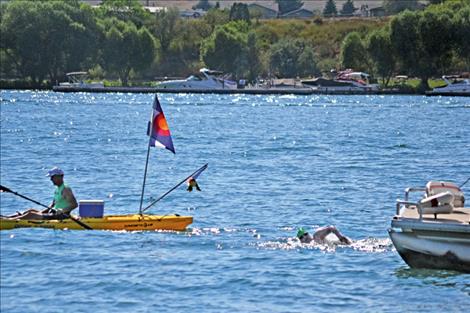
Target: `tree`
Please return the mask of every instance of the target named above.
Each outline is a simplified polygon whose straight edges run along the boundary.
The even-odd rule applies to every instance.
[[[323,14],[325,16],[336,16],[337,14],[337,10],[336,5],[334,0],[328,0],[324,7]]]
[[[470,7],[466,7],[459,10],[455,15],[452,22],[453,28],[452,34],[455,34],[455,49],[457,53],[466,63],[467,71],[470,70],[470,22]]]
[[[229,14],[226,10],[222,10],[210,9],[202,18],[203,21],[211,27],[211,33],[215,30],[216,26],[221,25],[223,25],[229,22]]]
[[[390,80],[393,75],[395,68],[395,63],[396,63],[390,39],[390,34],[388,30],[383,29],[379,29],[374,31],[368,35],[367,39],[366,48],[369,55],[374,65],[375,72],[382,78],[383,85],[388,86]]]
[[[303,2],[299,0],[276,0],[276,1],[278,4],[278,11],[280,15],[282,15],[295,10],[299,9],[303,6]]]
[[[427,66],[423,65],[420,69],[421,77],[426,80],[437,73],[444,74],[450,63],[453,43],[453,35],[451,32],[451,17],[452,13],[444,11],[438,13],[431,11],[426,11],[419,14],[419,18],[417,26],[421,44],[423,60]],[[435,40],[438,33],[439,40]]]
[[[250,15],[247,4],[241,3],[234,3],[231,8],[229,16],[230,20],[242,20],[248,23],[249,24],[251,23],[250,19]]]
[[[260,50],[258,45],[258,41],[256,35],[253,31],[248,34],[246,50],[246,60],[248,72],[246,74],[246,79],[250,82],[255,82],[262,69],[262,66],[260,58]]]
[[[0,26],[2,42],[1,47],[3,52],[13,61],[18,72],[25,78],[29,77],[34,84],[38,86],[47,76],[52,83],[63,76],[64,72],[78,69],[88,60],[94,57],[96,49],[96,23],[92,11],[85,8],[81,10],[77,2],[47,1],[28,2],[24,1],[13,1],[3,8],[5,8]]]
[[[188,71],[192,72],[200,69],[203,65],[200,61],[200,52],[202,43],[204,39],[210,36],[211,32],[210,26],[201,19],[190,19],[178,24],[175,30],[174,37],[171,43],[170,48],[164,62],[160,62],[158,69],[158,72],[164,75],[177,76],[183,76],[188,74]]]
[[[269,61],[272,74],[278,77],[294,77],[312,75],[317,72],[316,65],[314,58],[313,50],[304,40],[287,38],[278,41],[277,43],[273,44],[270,50],[270,59]]]
[[[341,46],[340,61],[343,68],[351,68],[357,70],[365,70],[367,67],[366,49],[362,43],[359,33],[355,32],[352,32],[347,35],[343,41]]]
[[[211,68],[221,70],[228,73],[235,73],[243,71],[239,65],[245,53],[245,48],[247,44],[248,24],[243,21],[232,21],[222,26],[218,26],[212,34],[203,44],[201,50],[201,57],[205,64]]]
[[[401,65],[402,69],[415,76],[420,77],[421,81],[419,89],[424,90],[429,89],[428,82],[428,78],[439,73],[445,72],[450,63],[452,50],[452,46],[459,41],[452,31],[452,24],[451,20],[452,12],[449,10],[436,11],[432,10],[427,10],[421,13],[416,13],[408,11],[400,14],[392,19],[391,24],[391,41],[396,55]],[[468,55],[468,49],[465,54]]]
[[[342,9],[340,13],[345,16],[352,16],[355,10],[355,9],[354,5],[353,0],[348,0],[343,4]]]
[[[154,22],[152,26],[152,31],[156,39],[159,41],[162,54],[164,57],[167,53],[170,46],[171,42],[175,35],[175,30],[180,20],[178,8],[171,8],[167,10],[161,10],[156,12]]]
[[[417,9],[418,7],[418,0],[383,0],[383,5],[387,14],[392,15],[394,15],[406,10],[410,10],[413,11]]]
[[[399,62],[400,69],[403,74],[415,74],[416,63],[420,61],[419,48],[420,42],[416,22],[418,18],[416,13],[407,11],[393,18],[390,23],[390,38],[394,52]]]
[[[212,8],[212,6],[209,2],[209,0],[199,0],[199,2],[191,8],[194,10],[200,9],[204,11],[207,11]]]
[[[148,30],[143,26],[139,31],[134,24],[130,22],[118,21],[115,19],[106,20],[103,48],[103,61],[102,59],[103,68],[109,72],[117,73],[123,85],[127,86],[131,70],[137,71],[144,69],[150,65],[155,56],[155,39]]]

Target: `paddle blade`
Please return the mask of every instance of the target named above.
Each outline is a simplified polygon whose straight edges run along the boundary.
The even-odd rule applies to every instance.
[[[2,185],[0,185],[0,192],[12,192],[10,189]]]

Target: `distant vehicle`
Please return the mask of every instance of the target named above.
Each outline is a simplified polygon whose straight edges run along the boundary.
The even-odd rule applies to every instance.
[[[443,76],[442,79],[446,82],[446,86],[434,88],[431,92],[427,94],[434,95],[457,95],[470,96],[470,79],[461,79],[456,76]],[[453,81],[448,80],[453,78]]]
[[[156,88],[167,89],[197,89],[201,90],[205,89],[209,90],[230,89],[237,89],[237,82],[233,81],[227,79],[223,72],[220,71],[210,70],[206,68],[202,68],[197,74],[194,74],[185,79],[181,80],[174,80],[164,81],[157,84]]]
[[[71,73],[66,73],[67,79],[68,77],[68,82],[65,82],[59,83],[59,87],[71,87],[90,88],[101,88],[105,85],[101,82],[96,82],[86,83],[85,81],[88,77],[88,73],[86,72],[69,72]]]
[[[366,73],[360,72],[354,72],[351,70],[346,70],[338,73],[334,79],[318,78],[310,80],[305,80],[301,82],[305,86],[313,87],[320,91],[327,92],[345,92],[349,91],[358,92],[369,92],[378,90],[378,84],[369,84],[369,79],[370,75]]]

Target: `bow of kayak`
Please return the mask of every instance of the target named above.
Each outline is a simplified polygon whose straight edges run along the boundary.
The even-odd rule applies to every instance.
[[[40,228],[81,230],[86,229],[80,224],[84,224],[95,230],[132,231],[144,231],[167,230],[182,231],[193,222],[192,216],[166,215],[147,215],[133,214],[131,215],[108,215],[101,218],[80,218],[79,223],[71,219],[55,220],[17,220],[4,218],[0,218],[0,230],[9,230],[17,228],[30,228],[35,227]],[[73,218],[78,219],[78,217]]]

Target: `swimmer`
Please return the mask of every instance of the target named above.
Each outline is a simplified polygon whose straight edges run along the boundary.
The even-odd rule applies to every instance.
[[[351,239],[343,235],[339,232],[335,226],[326,226],[317,229],[312,236],[303,228],[300,228],[297,233],[297,237],[301,243],[310,243],[313,241],[316,243],[323,244],[327,243],[326,237],[330,234],[334,234],[339,240],[340,244],[349,245],[352,243]]]

